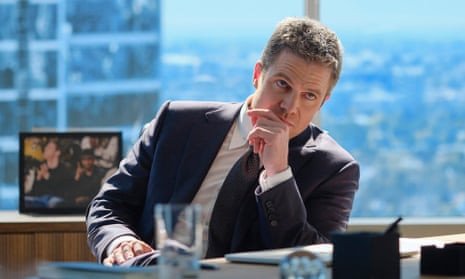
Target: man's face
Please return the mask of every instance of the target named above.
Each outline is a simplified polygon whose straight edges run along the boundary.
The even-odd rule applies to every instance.
[[[59,155],[60,153],[55,142],[51,141],[49,142],[48,142],[44,148],[43,155],[44,158],[49,159],[53,158],[54,157]]]
[[[324,102],[329,96],[329,89],[331,78],[331,70],[328,66],[314,62],[308,62],[301,58],[287,51],[283,51],[277,58],[273,64],[264,72],[261,62],[257,62],[254,70],[253,79],[256,90],[253,95],[251,107],[256,108],[270,109],[284,122],[289,126],[289,138],[293,138],[302,132],[309,124]]]
[[[93,168],[95,160],[94,157],[86,155],[81,157],[81,164],[84,169],[89,170]]]

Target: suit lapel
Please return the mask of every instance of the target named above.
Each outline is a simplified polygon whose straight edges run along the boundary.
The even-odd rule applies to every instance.
[[[188,137],[184,155],[180,165],[178,178],[175,187],[174,193],[170,202],[184,203],[188,203],[192,201],[207,173],[215,157],[235,119],[240,108],[241,104],[226,104],[218,109],[207,112],[203,120],[192,127]]]
[[[320,132],[315,126],[311,125],[297,136],[289,142],[289,164],[294,174],[298,172],[303,165],[309,160],[309,156],[316,150],[317,145],[315,139],[317,135]]]

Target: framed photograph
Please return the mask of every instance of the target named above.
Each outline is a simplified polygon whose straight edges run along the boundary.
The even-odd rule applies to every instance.
[[[122,132],[24,132],[20,133],[19,168],[20,193],[19,198],[19,212],[24,213],[55,214],[84,214],[87,206],[92,198],[96,195],[105,179],[115,172],[122,156]]]

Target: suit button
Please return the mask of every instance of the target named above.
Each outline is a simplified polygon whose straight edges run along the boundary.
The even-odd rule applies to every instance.
[[[271,221],[275,220],[276,218],[276,216],[272,214],[269,214],[268,216],[268,220]]]
[[[278,225],[278,221],[274,220],[273,219],[270,223],[270,225],[274,227]]]
[[[265,202],[266,207],[270,208],[273,207],[273,202],[269,200]]]

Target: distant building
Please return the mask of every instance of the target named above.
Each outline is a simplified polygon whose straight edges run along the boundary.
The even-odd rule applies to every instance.
[[[73,130],[82,128],[89,129],[107,129],[122,130],[128,145],[138,133],[142,124],[151,119],[157,110],[160,91],[160,0],[129,1],[47,0],[13,0],[0,2],[0,17],[2,21],[0,28],[0,129],[0,209],[16,208],[18,188],[17,137],[19,131],[29,131],[34,129]]]

